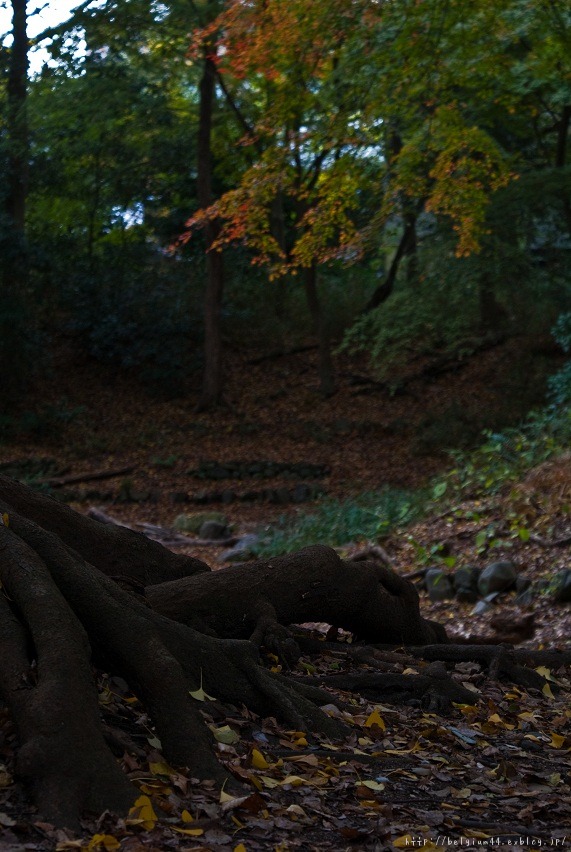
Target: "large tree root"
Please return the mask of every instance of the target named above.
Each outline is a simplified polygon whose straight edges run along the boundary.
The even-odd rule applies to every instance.
[[[101,571],[109,576],[126,576],[139,581],[144,585],[163,582],[210,570],[206,564],[194,558],[172,553],[144,536],[124,527],[102,524],[76,512],[53,498],[33,491],[22,484],[0,474],[0,499],[10,506],[11,510],[36,523],[45,530],[52,532]]]
[[[359,693],[371,701],[394,704],[415,704],[430,712],[448,713],[453,703],[464,704],[473,704],[474,694],[454,681],[440,664],[435,663],[421,674],[411,676],[393,673],[380,673],[337,674],[317,678],[316,682],[338,689]]]
[[[89,645],[83,628],[55,586],[47,570],[37,555],[4,526],[0,526],[1,583],[8,590],[21,616],[21,620],[15,616],[5,598],[0,595],[0,688],[9,703],[18,731],[21,745],[16,766],[18,774],[27,781],[40,811],[57,824],[76,826],[80,809],[87,809],[99,813],[107,807],[123,811],[133,799],[131,787],[105,745],[99,723],[98,699],[89,664]],[[33,643],[32,655],[37,662],[35,669],[31,667],[28,643]]]
[[[319,621],[342,627],[369,641],[402,644],[419,644],[448,641],[444,627],[421,617],[418,594],[413,584],[377,562],[342,560],[333,549],[323,546],[313,546],[283,557],[249,563],[146,588],[146,597],[156,611],[201,630],[210,630],[219,636],[251,638],[256,644],[281,651],[289,638],[282,626],[298,623]],[[294,656],[286,646],[284,657]]]
[[[21,746],[15,770],[27,782],[42,816],[55,824],[76,827],[82,810],[125,812],[137,794],[120,770],[103,737],[97,695],[90,666],[90,653],[108,669],[124,677],[149,710],[166,758],[176,765],[187,766],[195,777],[210,778],[222,783],[229,776],[213,754],[212,737],[199,709],[204,706],[190,695],[202,682],[207,691],[223,701],[238,705],[245,704],[259,715],[277,715],[296,729],[320,731],[329,737],[339,737],[344,728],[317,708],[314,702],[329,703],[332,697],[322,691],[287,681],[260,667],[256,648],[248,642],[210,637],[158,614],[83,559],[57,536],[16,513],[9,505],[0,503],[5,522],[0,528],[0,580],[7,597],[0,595],[0,689],[14,715]]]

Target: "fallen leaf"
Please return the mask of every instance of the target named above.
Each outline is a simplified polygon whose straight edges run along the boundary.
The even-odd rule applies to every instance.
[[[148,796],[143,795],[136,800],[134,805],[130,810],[126,823],[133,825],[140,825],[146,830],[152,830],[155,826],[157,821],[157,817],[154,811],[150,800]]]
[[[188,836],[200,836],[204,834],[204,829],[202,828],[187,829],[179,828],[175,826],[170,826],[171,829],[176,832]]]
[[[254,748],[251,753],[250,757],[250,761],[252,766],[257,769],[268,769],[271,765],[266,759],[263,755],[258,749]]]
[[[119,849],[121,844],[114,836],[103,834],[95,834],[89,842],[87,848],[89,850],[101,849],[102,848],[111,852],[114,850]]]
[[[369,727],[378,726],[382,731],[386,730],[386,725],[378,710],[374,710],[367,718],[364,724],[365,727]]]

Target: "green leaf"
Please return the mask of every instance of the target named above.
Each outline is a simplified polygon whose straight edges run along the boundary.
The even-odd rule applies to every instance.
[[[443,496],[447,489],[447,481],[443,481],[438,483],[434,486],[433,495],[434,499],[438,499]]]

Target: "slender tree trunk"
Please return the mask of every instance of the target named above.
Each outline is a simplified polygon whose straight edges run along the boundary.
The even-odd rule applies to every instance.
[[[204,410],[218,404],[222,398],[223,375],[222,364],[221,314],[224,279],[223,260],[221,252],[212,248],[221,228],[217,222],[208,222],[205,229],[207,256],[207,277],[204,306],[204,368],[202,393],[197,409]],[[200,101],[199,110],[197,183],[198,204],[202,208],[207,208],[212,201],[212,155],[211,146],[213,111],[215,102],[216,68],[210,46],[205,46],[204,70],[199,88]]]
[[[25,226],[26,201],[28,189],[28,150],[29,146],[26,104],[27,94],[28,50],[26,0],[12,0],[12,31],[13,39],[7,85],[7,110],[9,143],[8,188],[5,205],[9,226],[19,237],[23,237]]]
[[[284,213],[284,201],[283,192],[279,190],[272,202],[270,212],[270,221],[271,231],[282,252],[287,253],[285,224]],[[276,315],[279,320],[283,320],[285,316],[285,302],[287,283],[287,278],[282,274],[275,283],[275,309]]]
[[[571,125],[571,105],[566,105],[563,110],[560,122],[558,128],[558,135],[555,164],[557,168],[565,168],[567,161],[568,138]],[[562,192],[562,199],[564,215],[568,231],[571,235],[571,201],[569,194],[563,185]]]
[[[304,281],[307,301],[315,333],[318,338],[320,391],[324,396],[331,396],[335,391],[334,370],[331,355],[330,343],[322,308],[319,297],[317,286],[317,265],[313,263],[304,270]]]
[[[32,365],[28,347],[31,301],[28,294],[28,254],[25,225],[29,164],[28,126],[26,113],[28,54],[26,0],[12,0],[12,41],[3,107],[5,129],[4,150],[6,161],[0,205],[0,361],[10,365],[3,378],[0,399],[0,410],[10,415],[12,403],[20,397],[26,385]]]
[[[416,216],[408,213],[405,219],[405,227],[398,246],[385,279],[375,290],[365,307],[364,312],[366,313],[376,308],[387,300],[393,291],[400,264],[405,256],[410,255],[410,263],[408,274],[412,276],[417,273],[416,240]]]
[[[493,283],[489,274],[485,272],[482,275],[479,282],[479,296],[480,318],[481,329],[483,333],[496,335],[504,332],[508,319],[508,315],[506,309],[497,301]],[[493,257],[489,257],[488,264],[493,264]]]

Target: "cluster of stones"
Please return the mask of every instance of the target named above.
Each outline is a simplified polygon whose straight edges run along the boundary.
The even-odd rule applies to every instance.
[[[280,487],[257,489],[251,489],[240,491],[228,488],[219,490],[205,491],[199,491],[193,494],[186,492],[175,492],[171,494],[172,501],[176,503],[193,503],[199,505],[215,503],[229,504],[236,502],[256,502],[278,504],[301,503],[316,499],[325,493],[321,487],[313,484],[299,483],[291,489],[284,486]]]
[[[202,539],[229,545],[228,549],[219,554],[218,561],[223,562],[240,562],[255,557],[260,541],[259,536],[252,533],[236,538],[232,538],[232,528],[228,518],[224,513],[212,511],[197,511],[199,512],[181,514],[174,521],[173,528],[179,532],[197,535]]]
[[[257,480],[281,478],[302,480],[321,479],[330,474],[330,469],[327,465],[304,462],[292,463],[269,461],[231,461],[222,463],[215,461],[202,461],[197,469],[189,471],[189,475],[198,479],[215,481],[252,479]],[[283,505],[307,502],[323,496],[325,492],[321,485],[304,481],[293,485],[278,485],[269,487],[240,490],[230,487],[199,491],[193,494],[185,491],[170,493],[171,500],[176,503],[190,503],[200,505],[219,503],[227,505],[236,502],[252,503],[257,502]]]
[[[447,572],[438,567],[428,568],[424,578],[424,585],[431,601],[442,601],[454,598],[459,601],[475,604],[474,614],[484,613],[499,595],[508,592],[516,592],[515,603],[526,607],[533,602],[535,594],[539,592],[547,593],[557,602],[571,602],[571,570],[567,569],[557,573],[552,581],[542,580],[532,583],[531,579],[518,571],[515,565],[509,560],[493,562],[483,568],[473,565],[462,566],[454,572]]]

